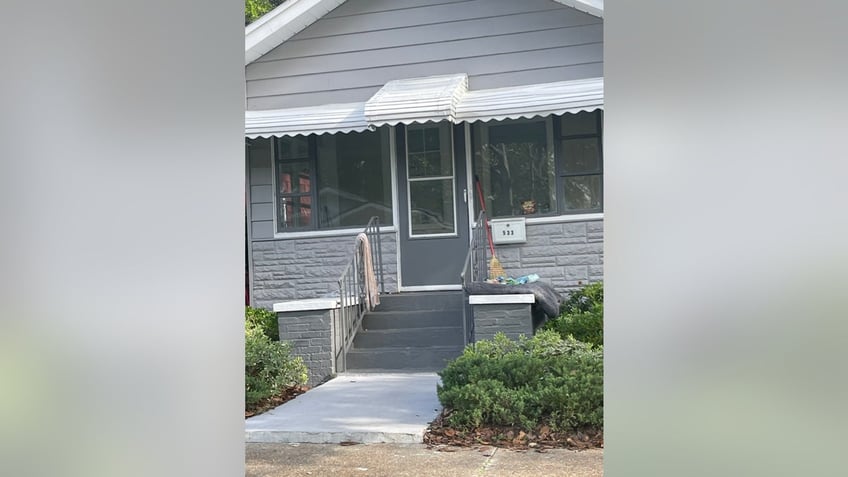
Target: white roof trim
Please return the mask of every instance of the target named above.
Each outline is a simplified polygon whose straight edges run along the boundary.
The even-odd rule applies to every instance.
[[[567,81],[473,91],[469,91],[456,106],[456,121],[466,121],[470,122],[508,119],[529,118],[554,114],[575,113],[581,111],[589,111],[603,108],[603,78]]]
[[[274,110],[245,111],[245,133],[248,138],[279,136],[288,136],[330,133],[344,133],[369,129],[364,113],[365,103],[350,103]]]
[[[597,17],[603,18],[604,8],[604,0],[553,0],[559,3],[576,9]]]
[[[249,25],[245,27],[245,65],[249,64],[301,31],[346,1],[344,0],[288,0]]]
[[[416,122],[421,123],[445,120],[454,121],[456,106],[467,91],[468,79],[466,74],[456,74],[396,80],[387,83],[365,103],[365,117],[370,125],[377,126]]]

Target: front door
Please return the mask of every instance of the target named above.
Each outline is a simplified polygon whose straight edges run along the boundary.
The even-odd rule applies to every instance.
[[[465,138],[462,126],[454,126],[447,122],[401,126],[397,128],[398,192],[400,213],[399,228],[400,284],[401,290],[461,289],[459,278],[468,249],[469,235],[465,164],[464,160]]]

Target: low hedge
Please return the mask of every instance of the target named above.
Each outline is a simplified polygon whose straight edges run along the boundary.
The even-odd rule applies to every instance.
[[[251,318],[262,315],[247,313],[245,321],[245,404],[248,408],[263,400],[281,393],[284,389],[292,386],[305,384],[307,380],[307,369],[301,358],[292,356],[290,344],[286,342],[274,341],[267,334],[267,330],[261,321]]]
[[[601,429],[603,425],[603,355],[602,348],[579,342],[572,338],[564,339],[554,331],[539,331],[533,338],[511,341],[501,332],[491,341],[484,340],[468,346],[460,357],[453,361],[440,373],[442,384],[437,387],[437,394],[446,411],[446,422],[452,427],[465,430],[487,425],[521,427],[530,431],[544,424],[555,430],[565,430],[589,427]]]
[[[272,311],[261,308],[254,308],[247,305],[245,313],[245,320],[248,322],[261,328],[266,336],[267,336],[273,341],[279,341],[279,333],[278,320],[276,314]]]
[[[572,293],[566,301],[561,305],[561,315],[545,323],[544,328],[558,332],[563,337],[571,336],[580,341],[597,345],[603,345],[603,282],[596,282]]]

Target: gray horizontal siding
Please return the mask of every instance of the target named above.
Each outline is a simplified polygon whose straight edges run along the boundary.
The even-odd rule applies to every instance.
[[[371,12],[364,15],[327,15],[311,26],[292,38],[297,39],[307,39],[333,35],[337,36],[365,31],[389,29],[400,30],[407,27],[429,24],[439,24],[458,21],[516,14],[534,11],[546,11],[558,8],[556,4],[549,0],[476,0],[452,3],[440,3],[424,0],[417,2],[407,2],[414,7],[399,9],[394,9],[396,3],[392,0],[349,0],[345,3],[370,3]]]
[[[462,57],[460,52],[456,52],[454,58],[418,63],[410,63],[370,68],[322,73],[290,75],[285,77],[262,79],[248,82],[248,95],[253,96],[263,96],[274,95],[281,91],[292,93],[312,92],[317,85],[329,90],[375,86],[381,86],[383,82],[374,83],[376,77],[392,80],[414,77],[418,75],[437,75],[473,71],[469,79],[469,84],[475,76],[529,70],[550,68],[552,60],[559,58],[572,64],[582,64],[593,63],[595,59],[603,54],[603,45],[599,43],[591,43],[564,47],[496,54],[473,57]],[[428,64],[427,73],[421,71],[421,64]]]
[[[509,43],[504,45],[491,41],[491,37],[482,37],[408,46],[403,49],[404,57],[413,59],[417,62],[437,62],[445,60],[445,48],[455,52],[459,59],[465,58],[464,52],[473,50],[478,57],[502,54],[544,50],[584,44],[589,35],[595,36],[602,35],[602,26],[597,24],[570,28],[562,28],[511,34]],[[297,75],[287,73],[287,77],[315,75],[326,72],[327,63],[331,62],[340,72],[361,70],[366,63],[368,68],[389,67],[398,65],[398,58],[388,54],[375,57],[374,50],[304,57],[289,59],[263,62],[250,69],[247,80],[255,80],[272,77],[281,72],[297,72]]]
[[[601,20],[549,0],[474,0],[458,2],[415,0],[348,0],[343,5],[246,68],[248,109],[269,109],[366,100],[389,80],[439,74],[468,73],[470,89],[478,89],[603,76],[603,28]]]
[[[273,223],[273,201],[272,174],[272,162],[270,140],[266,139],[252,140],[248,150],[249,189],[250,205],[249,209],[250,215],[251,236],[256,239],[270,238],[274,236]]]
[[[555,10],[523,13],[507,16],[487,18],[483,21],[476,19],[447,23],[452,28],[445,28],[443,24],[430,24],[404,28],[402,36],[393,30],[366,31],[344,35],[345,42],[341,44],[336,36],[307,39],[303,40],[291,39],[282,47],[276,48],[257,60],[254,64],[285,59],[326,55],[372,50],[384,50],[415,45],[434,44],[467,39],[488,38],[555,29],[565,29],[590,25],[601,25],[597,19],[573,15],[567,8]]]

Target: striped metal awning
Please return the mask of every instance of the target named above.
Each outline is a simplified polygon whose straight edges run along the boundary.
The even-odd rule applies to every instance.
[[[459,74],[397,80],[388,82],[365,103],[365,116],[369,124],[376,127],[384,125],[407,124],[415,122],[422,123],[433,121],[437,122],[443,120],[454,121],[457,103],[467,94],[468,79],[466,74]]]
[[[465,95],[456,107],[456,120],[469,122],[525,118],[555,114],[574,113],[581,111],[589,111],[603,108],[603,77],[584,80],[566,81],[532,85],[470,91]]]
[[[246,137],[251,138],[277,136],[288,136],[329,133],[343,133],[368,130],[369,126],[365,119],[364,112],[365,103],[349,103],[273,110],[245,111],[245,125]]]
[[[245,117],[245,129],[247,138],[285,136],[363,131],[386,125],[449,121],[453,123],[525,118],[603,109],[604,99],[603,78],[598,78],[469,91],[467,75],[461,74],[390,81],[366,102],[328,105],[274,110],[247,111]]]

